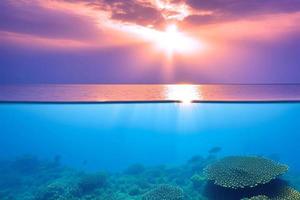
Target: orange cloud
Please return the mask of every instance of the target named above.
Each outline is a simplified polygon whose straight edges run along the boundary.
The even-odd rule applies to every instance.
[[[4,0],[2,6],[6,6],[6,12],[2,12],[0,15],[6,17],[7,23],[3,23],[0,27],[0,31],[2,31],[2,40],[13,41],[14,38],[16,43],[25,44],[31,41],[37,44],[61,47],[62,41],[67,41],[65,46],[80,47],[102,47],[130,45],[140,43],[149,43],[142,32],[153,33],[159,32],[162,27],[156,27],[156,25],[170,23],[178,24],[181,31],[187,35],[206,43],[210,43],[211,47],[222,49],[222,45],[226,45],[233,41],[246,40],[269,41],[299,31],[297,24],[300,18],[300,12],[295,11],[297,7],[293,9],[289,6],[282,6],[279,13],[279,2],[276,9],[267,10],[269,3],[257,3],[251,6],[256,6],[263,5],[258,16],[252,16],[250,12],[247,8],[248,3],[239,3],[236,1],[231,1],[234,8],[242,8],[247,11],[247,15],[241,17],[240,13],[234,13],[232,8],[218,4],[214,1],[205,3],[201,1],[183,0],[133,0],[125,1],[117,0],[113,1],[103,0],[97,1],[91,0],[87,1],[75,0],[70,1],[62,0],[34,0],[14,1]],[[190,18],[194,16],[199,16],[204,20],[200,23],[190,23]],[[224,13],[230,13],[230,17],[220,21],[217,17],[224,17],[221,10],[227,11]],[[16,12],[15,16],[11,15],[12,11]],[[213,20],[206,23],[205,19]]]

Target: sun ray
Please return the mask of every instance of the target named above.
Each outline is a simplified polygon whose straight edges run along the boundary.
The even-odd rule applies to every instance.
[[[172,24],[167,26],[165,30],[161,31],[162,30],[157,30],[153,28],[146,27],[135,25],[129,25],[119,26],[118,28],[129,33],[135,34],[140,38],[146,42],[152,43],[156,50],[164,52],[168,55],[175,53],[184,54],[189,54],[200,50],[204,48],[204,44],[198,39],[193,38],[179,31],[177,26],[174,24]]]

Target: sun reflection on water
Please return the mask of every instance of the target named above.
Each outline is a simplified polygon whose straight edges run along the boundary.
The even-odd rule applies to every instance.
[[[174,100],[184,104],[190,104],[194,101],[199,100],[201,100],[201,95],[198,86],[194,85],[183,84],[181,85],[169,85],[165,86],[165,96],[166,100]]]

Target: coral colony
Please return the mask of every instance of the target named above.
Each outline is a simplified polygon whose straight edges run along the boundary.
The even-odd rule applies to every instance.
[[[51,161],[42,161],[33,156],[23,156],[11,161],[0,161],[0,200],[37,200],[216,200],[220,199],[229,200],[296,200],[300,199],[300,193],[295,189],[300,184],[290,178],[282,177],[288,170],[288,166],[263,157],[249,156],[231,156],[218,159],[215,154],[209,154],[209,157],[195,156],[180,166],[166,166],[146,167],[140,164],[134,164],[122,172],[116,173],[101,172],[95,173],[87,173],[63,166],[60,162],[61,158],[57,156]]]

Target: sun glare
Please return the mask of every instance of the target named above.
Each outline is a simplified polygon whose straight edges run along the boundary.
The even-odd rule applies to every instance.
[[[174,53],[185,54],[190,54],[194,52],[198,52],[204,48],[203,43],[197,39],[193,38],[178,30],[178,27],[174,24],[170,24],[172,25],[167,26],[165,30],[161,31],[150,27],[146,27],[133,25],[129,25],[119,26],[121,28],[125,31],[129,33],[134,33],[140,38],[153,44],[156,51],[160,51],[165,53],[170,56]]]
[[[192,85],[167,85],[165,91],[165,96],[166,100],[172,100],[179,101],[184,104],[189,104],[196,100],[200,100],[201,98],[200,92],[197,87],[198,86]]]
[[[198,42],[187,36],[180,32],[179,31],[176,25],[169,25],[166,29],[166,30],[162,32],[155,38],[157,47],[160,49],[164,50],[166,53],[171,54],[176,53],[174,52],[181,53],[187,53],[192,51],[196,49]]]

